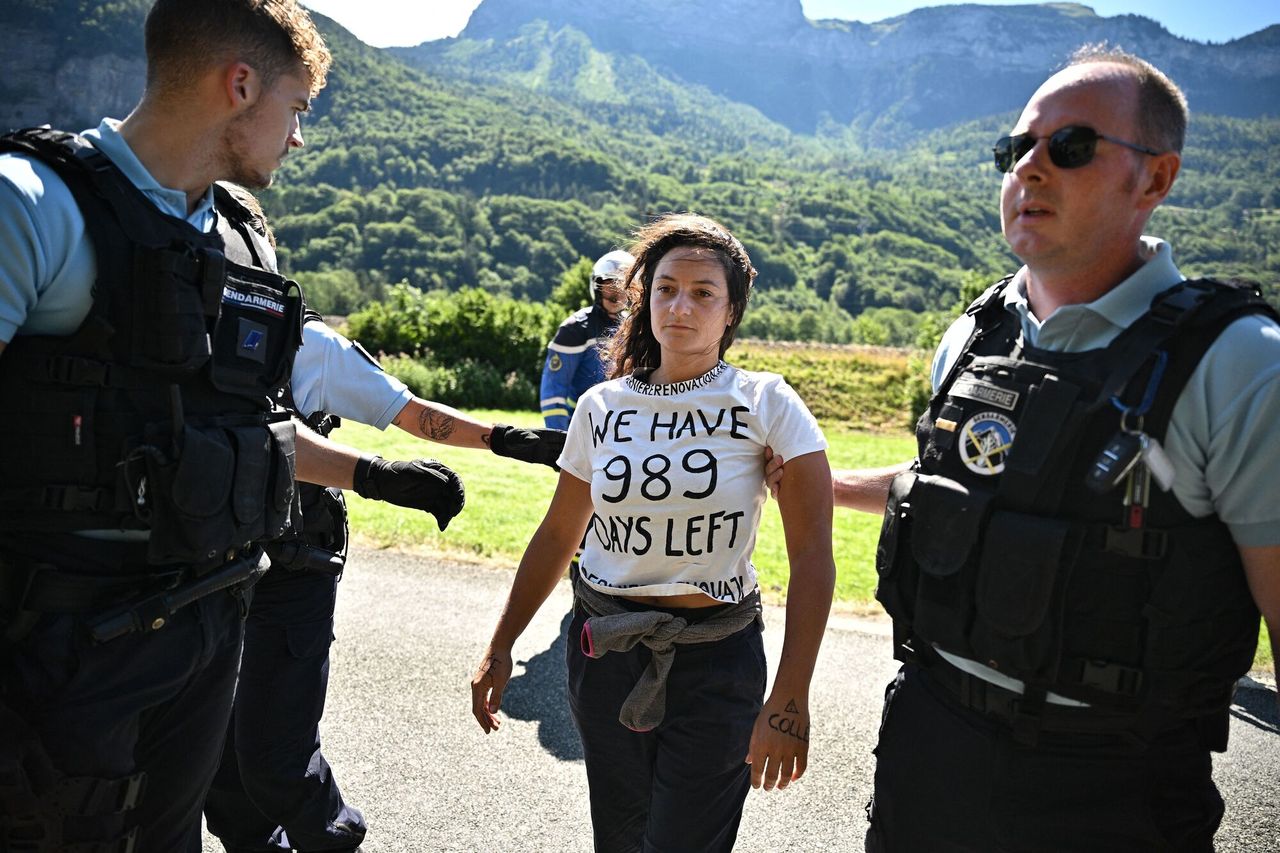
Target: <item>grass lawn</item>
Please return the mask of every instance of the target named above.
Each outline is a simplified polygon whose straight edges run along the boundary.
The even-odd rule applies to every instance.
[[[460,559],[495,563],[515,568],[554,491],[557,475],[548,468],[516,462],[484,451],[459,449],[423,442],[394,427],[382,432],[360,424],[347,423],[334,435],[335,439],[394,460],[428,456],[440,459],[458,472],[466,485],[467,506],[442,534],[430,516],[347,493],[353,533],[358,542],[383,548],[419,549]],[[832,535],[837,567],[836,599],[843,610],[882,613],[873,596],[875,582],[874,556],[881,518],[847,510],[836,510]],[[824,423],[832,468],[878,467],[911,458],[916,450],[910,434],[877,434],[851,431],[845,427]],[[765,600],[784,601],[788,571],[782,526],[774,500],[766,504],[754,558]],[[477,419],[539,427],[540,415],[531,412],[477,411],[471,413]],[[1270,645],[1264,628],[1255,665],[1258,670],[1272,665]]]

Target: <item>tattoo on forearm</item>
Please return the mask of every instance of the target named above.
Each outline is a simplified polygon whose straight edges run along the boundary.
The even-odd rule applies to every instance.
[[[434,441],[444,441],[454,433],[457,421],[451,416],[441,413],[429,408],[424,408],[419,415],[419,430],[422,435]]]
[[[807,744],[809,740],[810,726],[806,724],[802,725],[799,715],[799,710],[794,699],[788,701],[784,714],[771,714],[768,718],[767,723],[769,727],[787,736],[801,741]]]

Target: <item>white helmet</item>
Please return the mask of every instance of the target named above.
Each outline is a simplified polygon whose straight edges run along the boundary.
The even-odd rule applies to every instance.
[[[606,281],[617,281],[619,284],[634,261],[633,256],[626,251],[615,250],[607,253],[599,258],[595,263],[592,269],[592,282],[593,290],[599,290]]]

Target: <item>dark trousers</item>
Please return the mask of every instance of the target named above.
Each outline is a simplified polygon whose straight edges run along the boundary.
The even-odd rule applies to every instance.
[[[593,660],[582,653],[579,640],[584,617],[576,611],[569,629],[567,648],[568,690],[571,710],[582,740],[589,787],[595,849],[604,853],[635,851],[709,853],[732,850],[751,778],[745,760],[754,723],[762,706],[767,668],[759,629],[755,624],[717,643],[678,645],[668,683],[665,719],[655,730],[641,733],[626,728],[617,720],[622,703],[650,661],[650,651],[641,644],[627,653],[611,652]]]
[[[146,787],[136,807],[121,813],[64,819],[64,848],[77,841],[108,842],[136,825],[138,853],[200,852],[201,846],[200,809],[219,757],[231,705],[242,633],[239,601],[226,591],[215,593],[175,613],[162,628],[150,633],[129,634],[100,645],[90,643],[81,618],[73,615],[44,615],[24,638],[9,649],[0,666],[0,699],[35,729],[54,768],[63,776],[115,780],[141,771],[146,773]],[[108,542],[100,547],[106,555],[116,549]],[[16,734],[5,730],[0,738],[16,738]]]
[[[1077,851],[1091,853],[1150,851],[1213,851],[1212,837],[1223,815],[1223,803],[1211,778],[1211,761],[1194,724],[1179,726],[1143,746],[1117,735],[1041,732],[1034,747],[1016,743],[1007,725],[959,705],[926,671],[908,663],[888,687],[876,761],[874,797],[869,810],[868,851],[951,853],[955,851]]]
[[[240,677],[222,761],[204,807],[208,828],[229,851],[312,850],[351,850],[360,844],[366,829],[362,813],[346,805],[321,750],[319,727],[325,704],[338,578],[314,571],[288,571],[272,568],[256,586],[247,621]]]

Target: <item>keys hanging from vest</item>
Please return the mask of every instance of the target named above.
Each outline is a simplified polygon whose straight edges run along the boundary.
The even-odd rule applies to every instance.
[[[1126,524],[1131,529],[1143,528],[1145,521],[1145,513],[1149,500],[1151,474],[1144,464],[1138,464],[1133,466],[1128,478],[1124,504],[1126,508]]]
[[[1162,491],[1169,491],[1173,485],[1175,473],[1174,465],[1158,440],[1143,431],[1143,414],[1146,408],[1133,409],[1120,406],[1117,400],[1113,400],[1121,412],[1121,429],[1103,448],[1086,477],[1086,485],[1095,493],[1104,494],[1112,490],[1126,477],[1131,477],[1124,505],[1129,506],[1133,491],[1132,475],[1136,475],[1137,468],[1143,469],[1144,479],[1141,505],[1146,506],[1146,493],[1150,489],[1145,477],[1148,473]],[[1129,425],[1132,417],[1134,424]]]
[[[1150,473],[1161,490],[1167,492],[1172,488],[1175,476],[1175,467],[1159,441],[1155,438],[1144,433],[1138,433],[1140,439],[1142,464]]]
[[[1143,433],[1121,430],[1104,447],[1086,476],[1086,486],[1097,494],[1106,494],[1120,484],[1130,473],[1143,456]]]

